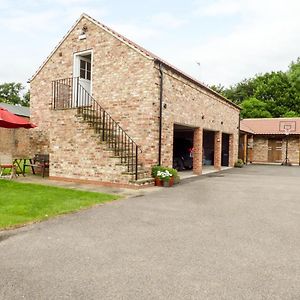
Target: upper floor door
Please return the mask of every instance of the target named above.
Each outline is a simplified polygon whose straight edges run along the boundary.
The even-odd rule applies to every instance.
[[[84,106],[89,105],[91,101],[90,97],[92,90],[92,80],[91,82],[92,76],[92,57],[91,53],[83,53],[81,54],[75,54],[74,61],[74,77],[77,77],[80,85],[82,89],[75,86],[74,89],[74,100],[73,100],[76,104],[78,106]]]

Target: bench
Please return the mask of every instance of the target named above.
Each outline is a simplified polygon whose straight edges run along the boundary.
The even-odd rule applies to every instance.
[[[23,165],[23,175],[25,172],[26,165],[27,166],[31,167],[32,172],[35,176],[36,173],[34,168],[40,168],[43,178],[45,175],[45,170],[48,169],[49,169],[49,154],[36,154],[33,159],[29,159],[29,163]]]

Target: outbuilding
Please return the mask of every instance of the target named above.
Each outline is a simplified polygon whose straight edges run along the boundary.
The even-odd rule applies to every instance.
[[[241,128],[239,151],[239,156],[244,162],[255,163],[289,164],[293,164],[300,165],[300,154],[299,150],[300,144],[300,118],[265,118],[261,119],[247,119],[241,120],[240,130]]]
[[[202,174],[202,164],[212,164],[216,169],[220,169],[222,165],[233,166],[238,155],[239,107],[197,80],[184,73],[155,55],[87,15],[83,14],[49,56],[30,80],[32,122],[38,125],[33,136],[42,139],[50,156],[50,177],[58,179],[105,182],[125,184],[150,175],[151,166],[158,164],[171,167],[186,148],[192,150],[192,166],[194,174]],[[38,147],[39,143],[35,142],[37,153],[46,151]]]

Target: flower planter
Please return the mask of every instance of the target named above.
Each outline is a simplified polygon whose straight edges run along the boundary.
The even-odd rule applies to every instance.
[[[163,181],[158,178],[155,178],[155,186],[163,186]]]
[[[174,185],[174,178],[172,177],[171,176],[170,180],[166,181],[167,180],[162,180],[158,178],[155,178],[155,186],[166,187],[170,187]]]
[[[163,186],[166,187],[172,187],[174,184],[174,177],[171,177],[169,181],[163,181]]]

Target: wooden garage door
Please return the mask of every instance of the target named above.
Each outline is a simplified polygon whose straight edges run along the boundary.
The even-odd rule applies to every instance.
[[[268,162],[281,162],[282,160],[282,140],[280,139],[269,139],[268,142]]]

